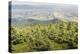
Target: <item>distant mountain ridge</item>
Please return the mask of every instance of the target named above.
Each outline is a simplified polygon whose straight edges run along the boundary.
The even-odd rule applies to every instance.
[[[58,18],[55,18],[51,20],[47,20],[47,21],[41,21],[41,20],[30,19],[30,18],[26,19],[25,18],[13,18],[11,20],[12,25],[22,26],[22,25],[25,26],[26,25],[28,26],[28,25],[32,25],[32,24],[49,24],[49,23],[55,23],[59,21],[65,21],[68,22],[68,20],[65,20],[65,19],[58,19]],[[77,22],[77,21],[74,21],[74,22]],[[73,21],[73,20],[72,20]]]
[[[63,4],[46,4],[48,3],[44,4],[40,4],[36,3],[38,4],[37,6],[35,2],[34,6],[32,3],[29,3],[25,4],[13,4],[12,7],[12,14],[11,21],[12,25],[21,25],[19,26],[24,25],[38,24],[45,24],[52,23],[56,23],[58,21],[66,21],[67,22],[72,21],[77,22],[78,20],[78,9],[77,5]]]

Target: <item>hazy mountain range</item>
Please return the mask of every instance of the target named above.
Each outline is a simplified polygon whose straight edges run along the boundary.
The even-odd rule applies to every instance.
[[[44,23],[53,23],[59,20],[69,21],[73,21],[77,22],[78,20],[78,9],[77,5],[63,4],[50,4],[48,3],[44,4],[40,4],[40,6],[37,2],[38,5],[34,4],[34,5],[30,3],[31,4],[15,4],[13,3],[11,7],[12,7],[11,11],[12,10],[11,14],[12,13],[11,21],[12,25],[27,25],[31,24]]]

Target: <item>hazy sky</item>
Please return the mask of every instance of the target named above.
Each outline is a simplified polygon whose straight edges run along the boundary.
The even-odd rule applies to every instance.
[[[26,5],[57,5],[55,4],[59,5],[63,5],[59,3],[52,3],[40,2],[33,2],[21,1],[12,1],[12,5],[23,5],[21,4]],[[65,5],[68,6],[75,5],[73,4],[64,4]]]
[[[31,5],[48,5],[46,4],[51,5],[53,3],[49,3],[39,2],[31,2],[19,1],[12,1],[12,5],[16,5],[14,4],[18,5],[22,5],[20,4],[28,5],[26,4]]]

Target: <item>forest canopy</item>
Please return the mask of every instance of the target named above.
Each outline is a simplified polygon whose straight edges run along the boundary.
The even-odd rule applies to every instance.
[[[35,24],[28,26],[24,26],[20,27],[14,26],[10,27],[11,31],[11,36],[10,34],[11,40],[11,45],[8,46],[11,46],[11,52],[24,52],[39,51],[43,51],[58,50],[73,49],[77,49],[78,47],[78,23],[76,22],[69,22],[59,21],[53,24],[54,23],[52,23],[44,25],[45,24]]]

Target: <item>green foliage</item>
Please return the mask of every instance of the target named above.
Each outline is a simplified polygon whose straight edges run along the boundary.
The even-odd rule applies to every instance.
[[[78,46],[78,36],[77,38],[78,34],[78,27],[77,22],[67,22],[59,21],[54,24],[51,23],[51,24],[44,25],[40,24],[30,26],[22,27],[23,28],[16,27],[12,27],[11,30],[11,43],[12,49],[11,47],[12,51],[13,52],[25,52],[29,51],[27,52],[34,51],[41,51],[56,50],[71,49],[77,49],[78,48],[77,44]]]

